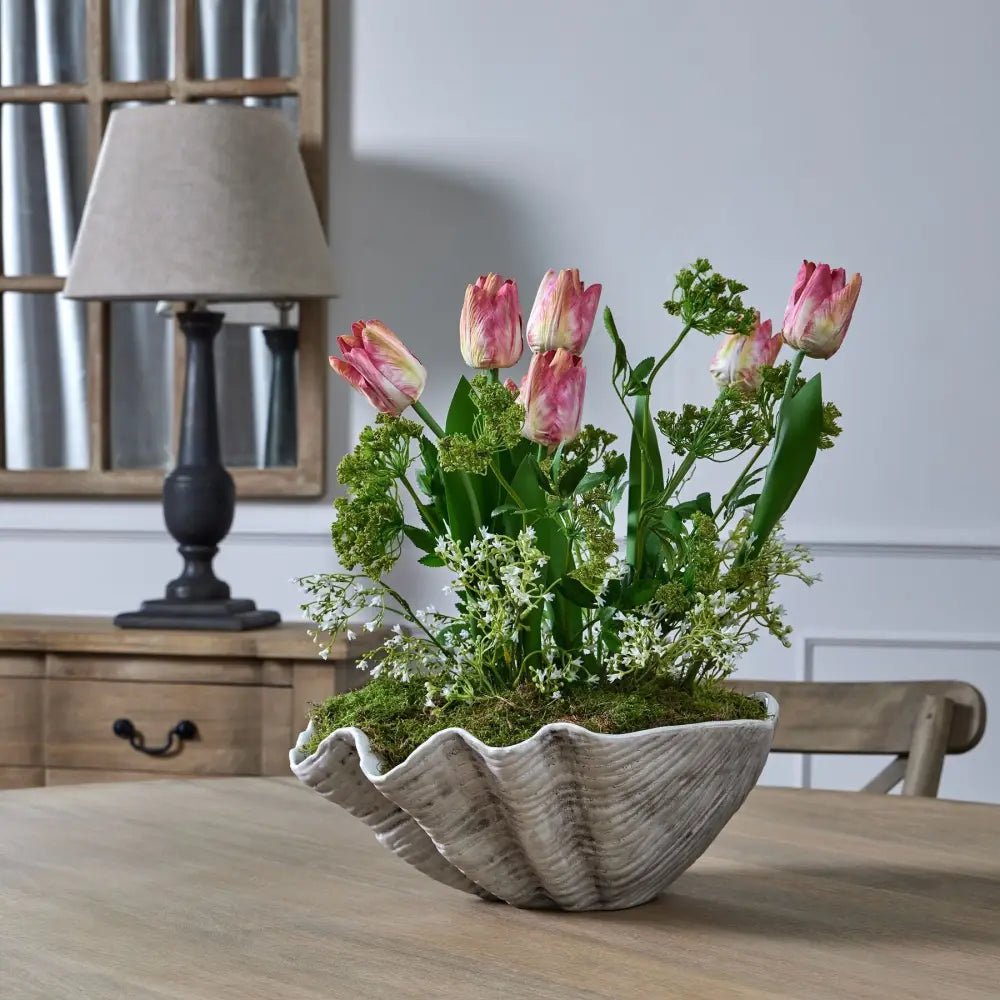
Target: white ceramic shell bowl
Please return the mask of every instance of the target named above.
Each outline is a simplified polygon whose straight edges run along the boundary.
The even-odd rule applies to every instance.
[[[308,758],[296,748],[290,752],[291,769],[304,783],[368,824],[382,844],[423,873],[456,889],[521,907],[573,910],[620,909],[642,904],[657,896],[705,851],[746,798],[761,773],[771,746],[779,706],[769,695],[758,695],[768,709],[768,719],[703,723],[659,728],[621,735],[596,734],[571,723],[550,723],[521,744],[499,748],[487,746],[462,729],[445,729],[433,735],[394,768],[380,774],[382,764],[362,730],[342,727],[329,735]]]

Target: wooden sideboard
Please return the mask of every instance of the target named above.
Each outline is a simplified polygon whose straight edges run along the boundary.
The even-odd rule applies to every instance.
[[[302,624],[285,623],[273,628],[242,632],[122,630],[105,619],[79,617],[0,615],[0,788],[144,778],[288,774],[288,750],[304,726],[309,705],[365,683],[354,663],[385,636],[360,630],[356,641],[337,640],[325,661]],[[153,755],[138,750],[113,730],[116,720],[130,720],[138,741],[149,750],[165,745],[171,730],[184,720],[194,723],[196,735],[174,743],[170,753]]]

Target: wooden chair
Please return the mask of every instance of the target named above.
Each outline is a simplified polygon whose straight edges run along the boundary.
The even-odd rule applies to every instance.
[[[861,790],[873,793],[887,793],[902,780],[902,795],[936,797],[945,755],[968,752],[979,743],[986,725],[986,704],[978,688],[958,681],[824,683],[729,679],[727,685],[744,693],[769,692],[779,702],[779,715],[773,746],[775,752],[847,754],[896,754],[896,758]]]

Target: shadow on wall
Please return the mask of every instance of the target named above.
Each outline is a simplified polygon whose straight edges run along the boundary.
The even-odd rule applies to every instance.
[[[458,320],[465,286],[485,268],[513,274],[517,260],[512,207],[485,179],[455,175],[396,159],[358,156],[352,147],[351,88],[353,83],[351,45],[353,4],[344,2],[331,7],[330,156],[331,195],[330,232],[339,296],[330,303],[330,353],[337,353],[335,336],[347,332],[355,319],[379,319],[396,331],[430,371],[424,401],[442,422],[454,387],[461,374],[470,374],[458,351]],[[336,376],[330,376],[327,496],[337,496],[336,465],[374,413],[365,401]],[[396,584],[405,588],[410,581],[396,577]]]
[[[352,24],[354,3],[344,2],[331,7],[330,154],[331,196],[330,234],[339,295],[330,305],[330,349],[336,351],[335,336],[348,331],[353,320],[378,318],[394,329],[430,370],[425,402],[441,417],[459,375],[467,372],[458,350],[458,319],[465,286],[485,268],[512,274],[516,261],[512,205],[487,182],[472,176],[459,176],[392,158],[358,157],[352,146]],[[335,482],[335,466],[369,416],[367,405],[338,379],[331,379],[329,452],[331,488]]]

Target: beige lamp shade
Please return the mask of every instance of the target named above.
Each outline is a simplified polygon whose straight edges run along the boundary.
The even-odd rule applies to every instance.
[[[68,298],[234,301],[289,300],[334,294],[330,255],[294,136],[280,110],[258,107],[182,104],[116,109],[110,116],[70,263],[63,294]]]

